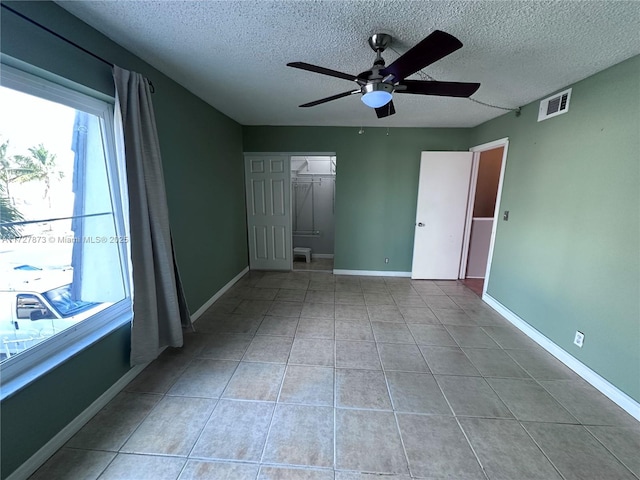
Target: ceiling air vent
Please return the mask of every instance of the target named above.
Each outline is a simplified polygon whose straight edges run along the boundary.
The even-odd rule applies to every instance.
[[[538,118],[538,122],[567,112],[569,107],[569,102],[571,94],[571,89],[569,89],[544,99],[540,103]]]

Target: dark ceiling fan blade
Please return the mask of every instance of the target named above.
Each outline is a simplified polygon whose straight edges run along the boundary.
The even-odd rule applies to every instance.
[[[390,102],[383,106],[375,109],[378,118],[382,118],[393,115],[396,113],[395,108],[393,103],[393,99]]]
[[[298,107],[311,107],[331,101],[358,93],[360,93],[360,89],[351,91],[344,92],[328,97],[301,105]]]
[[[292,62],[287,64],[287,66],[325,75],[340,78],[347,80],[356,81],[356,76],[337,71],[314,65],[303,62]]]
[[[455,37],[445,32],[436,30],[393,62],[393,63],[381,71],[382,75],[394,74],[395,81],[400,81],[429,65],[452,53],[464,45]]]
[[[480,83],[452,82],[405,80],[400,84],[406,86],[406,89],[396,89],[394,93],[404,93],[441,96],[460,97],[469,97],[475,93],[480,87]]]

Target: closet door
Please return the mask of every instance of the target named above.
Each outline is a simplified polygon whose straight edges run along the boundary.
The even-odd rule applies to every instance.
[[[288,156],[271,155],[267,156],[259,156],[247,155],[245,159],[245,172],[248,238],[250,261],[250,270],[290,270],[292,249],[291,245],[290,216],[290,160]]]

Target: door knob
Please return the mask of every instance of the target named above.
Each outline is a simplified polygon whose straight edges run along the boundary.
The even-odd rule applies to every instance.
[[[420,222],[418,223],[418,227],[424,227],[425,225],[424,223]]]

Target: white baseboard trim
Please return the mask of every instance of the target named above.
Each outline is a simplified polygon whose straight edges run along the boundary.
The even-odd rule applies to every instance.
[[[249,271],[249,266],[247,266],[231,280],[225,285],[206,302],[195,312],[191,315],[191,319],[192,323],[196,321],[203,313],[236,283]]]
[[[325,259],[332,259],[334,258],[334,254],[323,254],[317,253],[319,254],[312,254],[312,258]]]
[[[149,364],[139,365],[132,368],[99,397],[88,407],[26,461],[11,474],[5,480],[25,480],[29,477],[53,455],[62,447],[94,416],[122,390],[131,381]]]
[[[396,277],[411,277],[411,272],[395,271],[378,271],[358,270],[354,270],[334,269],[332,274],[339,275],[346,275],[369,276]]]
[[[553,342],[487,293],[481,297],[485,302],[521,331],[560,361],[636,419],[640,422],[640,403],[639,403],[616,387],[566,351]]]

